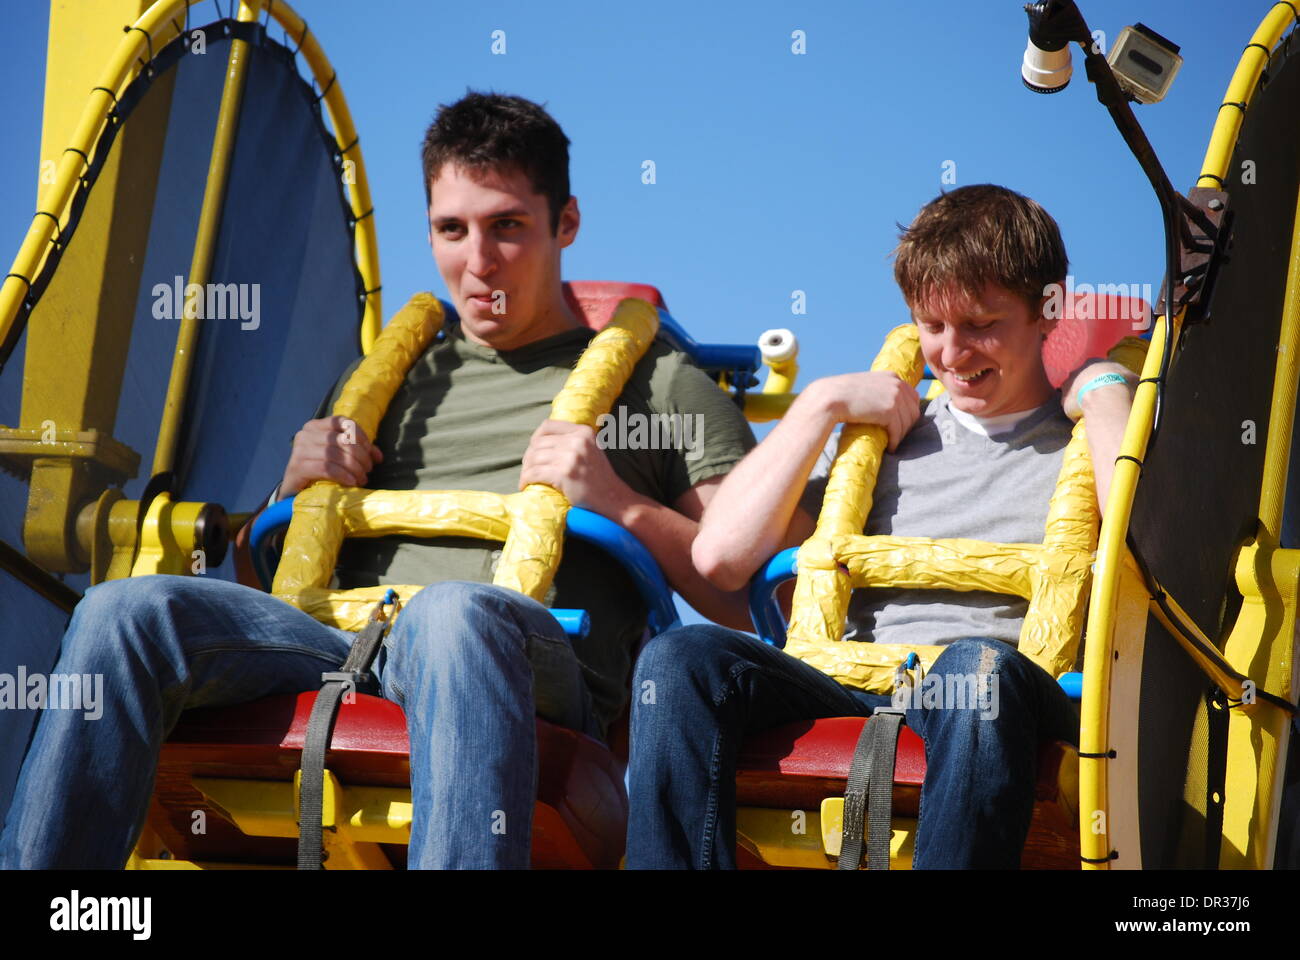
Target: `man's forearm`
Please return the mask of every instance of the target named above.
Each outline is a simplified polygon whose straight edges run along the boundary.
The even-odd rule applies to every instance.
[[[1090,455],[1092,460],[1099,510],[1104,514],[1116,460],[1120,451],[1131,406],[1131,396],[1126,390],[1117,388],[1110,390],[1096,390],[1085,396],[1082,404]]]
[[[695,521],[672,508],[636,494],[632,494],[613,518],[645,545],[659,564],[671,586],[699,613],[721,624],[741,630],[752,630],[752,625],[747,608],[747,591],[743,589],[729,592],[714,587],[697,571],[691,561],[691,546],[699,528]]]
[[[704,514],[694,550],[695,565],[716,585],[740,589],[761,565],[784,546],[788,529],[809,475],[836,422],[833,411],[812,386],[799,397],[776,427],[725,479]]]

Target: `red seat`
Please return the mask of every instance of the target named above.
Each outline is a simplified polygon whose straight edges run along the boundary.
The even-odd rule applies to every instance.
[[[582,734],[537,719],[539,779],[533,826],[533,865],[539,867],[616,867],[624,849],[627,812],[623,762],[601,743]],[[167,808],[168,783],[173,792],[192,776],[221,776],[254,779],[291,780],[297,768],[315,692],[271,697],[235,707],[192,710],[183,715],[160,758],[158,802]],[[359,693],[355,703],[341,705],[326,765],[346,785],[409,786],[409,747],[405,715],[397,703]],[[190,852],[173,850],[179,856],[196,859],[241,859],[260,856],[252,850],[262,845],[241,843],[233,853],[187,839],[187,846],[210,848]],[[179,804],[182,821],[186,824],[193,808],[193,797]]]
[[[823,798],[843,795],[855,747],[866,720],[860,716],[803,721],[774,728],[750,738],[743,746],[738,764],[737,801],[740,805],[797,809],[818,809]],[[924,743],[916,733],[905,727],[900,731],[895,774],[895,808],[901,815],[916,816],[919,794],[925,771]]]
[[[625,298],[636,298],[645,300],[660,309],[666,309],[666,304],[661,293],[656,287],[647,284],[600,281],[574,281],[563,283],[563,290],[566,300],[588,327],[598,331],[608,324],[618,303]]]
[[[802,721],[777,727],[749,738],[742,748],[738,763],[736,786],[737,805],[785,809],[819,810],[822,799],[844,795],[854,750],[866,720],[862,717],[844,717]],[[1059,742],[1046,742],[1040,747],[1035,795],[1035,815],[1021,863],[1027,867],[1072,868],[1078,866],[1077,824],[1070,813],[1070,798],[1062,798],[1058,774],[1063,758],[1073,748]],[[894,816],[917,818],[920,795],[926,772],[924,741],[907,726],[900,730],[895,770],[893,804]]]
[[[1069,374],[1089,358],[1106,356],[1109,350],[1124,337],[1140,335],[1151,328],[1151,308],[1145,300],[1138,298],[1091,294],[1076,294],[1071,309],[1065,310],[1043,346],[1043,361],[1052,386],[1059,388]]]

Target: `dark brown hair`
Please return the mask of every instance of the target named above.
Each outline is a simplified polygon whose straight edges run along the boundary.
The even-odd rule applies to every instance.
[[[939,195],[923,207],[909,227],[901,227],[900,241],[895,251],[895,278],[909,307],[933,310],[967,298],[978,299],[986,285],[992,282],[1023,298],[1036,316],[1041,298],[1049,295],[1048,284],[1064,284],[1069,262],[1057,223],[1038,203],[1007,188],[991,184],[965,186]]]
[[[521,97],[472,91],[455,103],[442,106],[425,133],[421,154],[427,206],[431,202],[430,185],[445,164],[451,162],[476,172],[499,170],[519,171],[527,176],[535,192],[548,198],[552,234],[557,233],[560,213],[570,197],[568,138],[555,120],[539,105]]]

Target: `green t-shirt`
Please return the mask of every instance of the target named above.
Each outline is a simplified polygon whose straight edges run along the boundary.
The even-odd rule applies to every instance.
[[[394,397],[374,439],[385,457],[368,478],[369,489],[462,489],[516,493],[523,454],[534,431],[549,416],[551,403],[594,333],[586,328],[568,331],[505,353],[466,341],[457,324],[451,323],[414,364]],[[620,443],[605,448],[614,471],[635,492],[667,505],[704,480],[727,473],[755,443],[751,430],[731,398],[684,356],[656,338],[634,371],[603,435]],[[645,625],[645,609],[631,579],[601,550],[568,538],[554,585],[545,600],[547,606],[587,609],[593,625],[589,637],[572,641],[593,697],[593,708],[602,730],[622,712],[633,654]],[[462,537],[436,538],[388,537],[345,541],[336,572],[340,588],[390,584],[427,584],[448,580],[491,582],[502,544]],[[327,416],[358,360],[344,373],[316,416]]]

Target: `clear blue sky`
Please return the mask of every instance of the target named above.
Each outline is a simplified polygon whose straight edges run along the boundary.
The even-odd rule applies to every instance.
[[[585,218],[578,241],[565,255],[568,278],[644,280],[661,286],[674,313],[699,340],[751,342],[767,327],[790,326],[801,336],[802,381],[868,363],[887,328],[908,319],[887,259],[901,222],[940,190],[944,161],[954,161],[957,184],[998,181],[1037,198],[1061,223],[1076,278],[1087,282],[1160,283],[1159,213],[1149,188],[1078,69],[1069,89],[1053,97],[1035,96],[1022,88],[1017,72],[1027,32],[1019,0],[957,0],[815,3],[798,12],[785,2],[653,4],[298,0],[298,7],[335,64],[356,121],[374,194],[387,311],[421,288],[444,292],[428,248],[417,152],[424,127],[438,104],[456,99],[467,87],[512,92],[547,103],[572,140],[572,180]],[[1270,1],[1083,0],[1089,23],[1113,40],[1122,26],[1141,20],[1180,45],[1186,62],[1166,102],[1136,109],[1177,188],[1190,188],[1232,67]],[[29,223],[35,197],[48,6],[38,0],[8,6],[0,48],[6,150],[0,151],[0,254],[8,263]],[[791,291],[807,293],[807,315],[791,316]],[[807,54],[791,53],[791,32],[805,30]],[[505,30],[506,54],[491,54],[492,31]],[[655,160],[657,183],[641,183],[642,161]],[[211,2],[194,9],[194,23],[209,18]]]
[[[567,278],[639,280],[661,286],[675,315],[700,341],[751,342],[768,327],[790,326],[801,336],[801,380],[866,366],[888,328],[909,318],[893,282],[889,258],[897,227],[940,190],[946,161],[954,164],[957,185],[996,181],[1037,198],[1060,221],[1078,281],[1159,284],[1162,270],[1158,208],[1146,182],[1084,78],[1077,52],[1075,81],[1059,96],[1036,96],[1022,88],[1018,72],[1027,32],[1021,0],[951,0],[791,4],[772,2],[708,4],[670,0],[653,4],[298,0],[298,6],[335,65],[358,128],[374,196],[387,312],[421,288],[445,294],[428,249],[418,157],[421,136],[436,107],[472,88],[516,93],[546,103],[572,139],[572,180],[584,217],[580,237],[566,255]],[[1166,102],[1136,109],[1177,188],[1191,188],[1233,65],[1271,0],[1082,0],[1084,16],[1112,42],[1122,27],[1140,20],[1180,45],[1186,62]],[[7,5],[0,52],[5,150],[0,151],[0,254],[8,264],[30,222],[36,190],[48,5],[35,0]],[[806,291],[807,315],[790,315],[794,290]],[[200,4],[191,17],[195,24],[213,18],[212,3]],[[640,181],[645,159],[656,162],[657,183]],[[505,31],[506,53],[491,53],[495,30]],[[791,52],[794,30],[806,35],[806,54]]]

